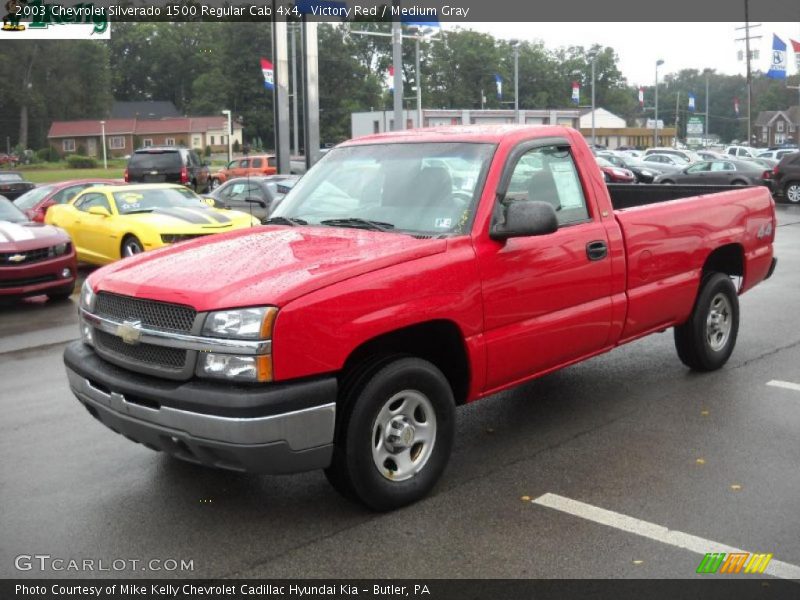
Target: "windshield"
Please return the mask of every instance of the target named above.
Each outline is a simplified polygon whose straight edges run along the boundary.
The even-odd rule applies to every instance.
[[[55,187],[53,184],[32,189],[14,200],[14,205],[22,210],[28,210],[33,208],[43,199],[52,192]]]
[[[0,182],[7,183],[11,183],[20,182],[24,181],[21,175],[17,173],[13,173],[9,172],[4,173],[0,172]]]
[[[356,227],[377,223],[381,228],[421,235],[461,234],[466,231],[471,221],[482,181],[494,150],[494,145],[467,143],[401,143],[344,147],[333,149],[296,184],[272,216],[300,220],[304,223]]]
[[[168,188],[164,189],[154,188],[150,189],[139,189],[127,191],[114,192],[113,196],[120,214],[128,214],[142,212],[151,212],[155,209],[160,208],[185,207],[198,208],[208,208],[197,195],[187,189]]]
[[[27,222],[28,219],[12,202],[5,198],[0,198],[0,221],[8,221],[18,223]]]

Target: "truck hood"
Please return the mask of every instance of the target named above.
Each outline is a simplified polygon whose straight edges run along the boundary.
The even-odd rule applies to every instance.
[[[31,222],[15,223],[8,221],[0,220],[0,253],[19,252],[43,248],[70,241],[69,236],[61,229],[53,226],[40,224]]]
[[[185,242],[117,262],[94,273],[89,279],[96,290],[188,305],[199,311],[258,305],[282,306],[300,296],[352,277],[445,251],[447,243],[446,239],[416,239],[409,235],[329,227],[290,227],[266,226]]]

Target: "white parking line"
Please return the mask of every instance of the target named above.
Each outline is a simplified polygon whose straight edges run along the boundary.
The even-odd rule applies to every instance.
[[[766,383],[767,386],[777,387],[791,390],[796,391],[800,391],[800,384],[789,382],[777,380],[772,380]]]
[[[551,493],[547,493],[531,501],[533,503],[614,528],[703,555],[710,552],[741,553],[746,551],[730,546],[664,527],[635,518]],[[795,565],[772,559],[763,573],[782,579],[800,579],[800,566]],[[772,549],[763,549],[764,552]]]

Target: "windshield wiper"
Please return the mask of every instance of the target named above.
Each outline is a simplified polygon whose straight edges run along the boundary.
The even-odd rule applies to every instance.
[[[323,225],[334,226],[350,227],[366,229],[376,231],[387,231],[394,229],[394,225],[390,223],[370,220],[354,217],[352,218],[344,218],[324,220],[319,223]]]
[[[279,217],[273,217],[268,219],[263,222],[265,225],[274,224],[278,224],[294,226],[301,225],[308,225],[307,221],[302,219],[277,216]]]

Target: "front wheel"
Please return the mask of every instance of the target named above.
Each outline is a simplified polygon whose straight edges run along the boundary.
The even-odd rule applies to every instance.
[[[800,203],[800,182],[791,182],[786,186],[785,191],[785,196],[787,200],[791,203],[796,204]]]
[[[721,273],[712,273],[705,278],[696,301],[693,311],[688,321],[674,329],[675,344],[679,358],[689,368],[699,371],[712,371],[720,368],[726,363],[733,351],[737,337],[739,325],[739,311],[738,298],[735,287],[728,275]]]
[[[343,393],[333,459],[325,474],[335,488],[346,496],[357,499],[375,511],[391,510],[414,502],[424,497],[435,485],[448,462],[454,437],[455,413],[453,394],[447,379],[435,365],[417,358],[403,357],[380,366],[370,375],[361,379],[361,387],[355,386]]]
[[[144,251],[143,245],[137,237],[133,235],[127,235],[123,240],[121,248],[121,256],[122,258],[134,256]]]

